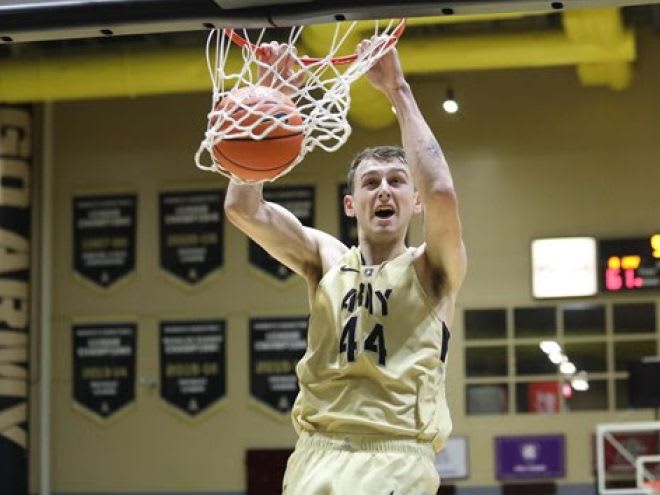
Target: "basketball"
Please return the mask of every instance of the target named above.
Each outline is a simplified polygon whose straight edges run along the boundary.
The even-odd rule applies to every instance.
[[[219,121],[219,128],[225,137],[213,145],[213,156],[216,164],[243,180],[251,182],[267,180],[276,177],[288,168],[298,156],[301,150],[303,139],[302,129],[294,130],[285,126],[302,126],[302,117],[295,104],[287,95],[275,89],[261,86],[254,86],[232,91],[216,105],[217,117],[211,120],[212,127]]]

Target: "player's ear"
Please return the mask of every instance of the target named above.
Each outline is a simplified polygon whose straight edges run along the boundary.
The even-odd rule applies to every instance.
[[[355,217],[355,214],[352,195],[345,195],[343,199],[344,212],[347,217]]]

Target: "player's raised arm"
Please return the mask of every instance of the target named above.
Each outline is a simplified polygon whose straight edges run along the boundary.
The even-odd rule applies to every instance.
[[[424,209],[424,219],[425,251],[427,259],[432,269],[437,269],[452,291],[456,291],[461,284],[466,271],[467,261],[463,242],[456,194],[450,170],[441,148],[421,113],[403,73],[396,50],[394,47],[375,63],[367,75],[371,83],[388,97],[395,109],[401,132],[403,146],[413,179]],[[364,44],[375,41],[363,41],[359,49],[364,49]]]
[[[335,238],[316,229],[305,227],[295,215],[280,205],[263,200],[263,184],[240,184],[230,181],[225,200],[225,212],[229,220],[276,259],[304,278],[312,285],[317,283],[335,258],[339,257],[347,248]],[[262,46],[262,63],[275,67],[284,81],[296,80],[292,67],[293,61],[290,57],[282,56],[287,53],[287,46],[274,42]],[[287,86],[279,84],[260,68],[260,84],[273,86],[287,93]]]
[[[292,213],[278,204],[264,201],[262,191],[262,185],[242,185],[231,181],[225,199],[225,212],[229,220],[276,259],[312,283],[316,283],[324,271],[322,256],[324,250],[332,249],[338,252],[346,249],[339,241],[321,231],[303,226],[299,219]]]

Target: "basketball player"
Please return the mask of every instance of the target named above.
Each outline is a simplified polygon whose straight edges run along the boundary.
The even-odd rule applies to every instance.
[[[263,199],[261,186],[230,183],[226,197],[226,215],[234,224],[278,260],[307,280],[310,310],[307,351],[297,367],[300,390],[291,415],[299,438],[284,475],[284,495],[435,495],[440,481],[434,465],[434,453],[441,449],[450,432],[451,421],[445,398],[445,367],[456,296],[466,271],[466,256],[462,239],[457,200],[450,171],[436,139],[425,121],[404,78],[396,50],[392,49],[375,64],[366,75],[373,86],[384,93],[394,106],[401,131],[403,149],[389,146],[366,149],[354,159],[348,172],[349,193],[344,198],[345,214],[357,219],[359,246],[350,249],[331,235],[302,225],[290,211]],[[424,212],[424,243],[417,247],[406,247],[405,240],[411,218]],[[284,46],[267,45],[267,61],[274,62]],[[363,41],[357,49],[362,51],[370,41]]]

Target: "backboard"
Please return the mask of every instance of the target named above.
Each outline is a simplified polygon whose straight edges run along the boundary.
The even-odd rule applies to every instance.
[[[68,0],[0,0],[0,44],[40,41],[203,30],[211,28],[226,28],[289,27],[293,25],[326,23],[341,20],[350,20],[437,16],[456,16],[474,14],[549,12],[573,9],[652,4],[659,2],[651,0],[572,0],[562,1],[540,0],[464,0],[442,1],[420,0],[365,0],[358,2],[351,0],[108,0],[100,1]]]
[[[598,491],[599,495],[648,495],[658,493],[650,488],[660,480],[660,421],[650,421],[646,422],[627,422],[598,424],[596,434],[596,448]]]

